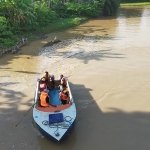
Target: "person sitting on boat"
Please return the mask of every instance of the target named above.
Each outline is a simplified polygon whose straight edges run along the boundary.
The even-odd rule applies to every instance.
[[[52,73],[50,76],[51,88],[52,89],[56,88],[55,87],[55,77]]]
[[[49,88],[50,76],[50,74],[46,71],[42,78],[41,77],[41,82],[45,82],[47,87]]]
[[[70,102],[72,104],[69,97],[69,92],[65,84],[64,86],[63,84],[62,89],[59,94],[59,99],[61,100],[61,104],[64,105],[69,103]]]
[[[46,71],[42,78],[40,79],[45,79],[45,82],[50,81],[50,74]]]
[[[47,86],[45,82],[45,78],[44,77],[41,81],[40,79],[39,86],[39,90],[42,91],[47,88]]]
[[[50,98],[48,94],[49,92],[49,90],[45,89],[41,92],[40,99],[40,106],[43,107],[49,107],[49,105],[56,107],[56,105],[50,104]]]

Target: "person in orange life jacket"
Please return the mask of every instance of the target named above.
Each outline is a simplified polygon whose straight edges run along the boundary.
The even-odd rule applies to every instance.
[[[56,107],[56,105],[54,105],[50,104],[50,98],[48,94],[49,90],[45,89],[41,92],[40,99],[40,103],[41,107],[49,107],[49,105]]]
[[[68,103],[70,100],[71,105],[72,104],[69,97],[69,92],[66,86],[64,85],[63,84],[62,89],[59,94],[59,99],[60,99],[62,104],[64,105]]]

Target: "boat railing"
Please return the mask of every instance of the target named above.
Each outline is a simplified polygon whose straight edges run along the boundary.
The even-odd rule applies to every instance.
[[[69,81],[67,77],[67,86],[70,93],[70,101],[73,102],[74,102],[71,91],[69,84]]]
[[[39,92],[39,80],[41,79],[37,79],[36,91],[35,92],[34,104],[36,104],[38,102]]]

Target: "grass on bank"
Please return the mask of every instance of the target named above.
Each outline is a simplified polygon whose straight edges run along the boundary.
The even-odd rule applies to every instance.
[[[84,18],[84,17],[82,18],[77,17],[73,18],[68,18],[64,19],[66,18],[61,19],[61,18],[56,20],[48,25],[44,27],[39,28],[38,30],[33,32],[34,33],[26,33],[22,36],[25,37],[26,37],[30,40],[28,41],[32,41],[36,39],[37,37],[37,35],[39,35],[43,33],[46,34],[50,34],[48,33],[63,31],[77,26],[81,24],[87,20],[89,18]]]
[[[62,19],[58,19],[48,25],[47,26],[38,28],[36,31],[32,32],[27,32],[23,33],[20,35],[14,35],[18,38],[15,39],[20,39],[20,37],[27,37],[29,42],[37,39],[37,36],[43,33],[47,34],[50,33],[54,32],[63,31],[68,29],[79,25],[86,21],[89,18],[86,18],[82,17],[84,18],[74,17],[72,18]],[[6,47],[6,46],[1,44],[0,47],[0,51],[3,50],[7,49],[5,48],[9,48],[11,47]],[[14,45],[13,47],[15,47],[15,42]]]
[[[76,17],[78,18],[71,18],[63,19],[59,19],[54,22],[49,24],[48,26],[42,28],[44,29],[42,29],[43,31],[41,32],[48,33],[62,31],[68,29],[79,25],[87,20],[87,18],[80,18]]]
[[[121,3],[120,6],[141,6],[150,5],[150,2],[142,2],[138,3]]]

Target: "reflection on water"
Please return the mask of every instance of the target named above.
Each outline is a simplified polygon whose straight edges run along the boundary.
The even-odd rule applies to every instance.
[[[150,120],[149,102],[150,96],[149,92],[150,86],[150,58],[150,32],[149,28],[150,22],[150,7],[121,7],[117,17],[100,18],[86,22],[78,27],[62,32],[48,34],[48,39],[35,41],[24,47],[19,54],[7,55],[0,60],[0,101],[1,105],[0,114],[0,130],[2,135],[0,138],[0,147],[2,150],[9,149],[18,149],[21,147],[25,149],[35,149],[40,150],[57,149],[73,150],[88,149],[106,149],[119,149],[123,150],[130,149],[134,149],[138,150],[150,148],[149,142],[150,134],[149,128]],[[75,131],[60,144],[54,143],[38,135],[31,123],[32,112],[25,118],[18,128],[12,128],[26,112],[33,103],[35,86],[36,79],[42,75],[46,70],[53,74],[57,77],[61,72],[68,76],[71,83],[72,93],[77,105],[77,118]],[[42,48],[43,44],[54,38],[55,36],[63,42],[59,43],[50,47]],[[4,143],[4,139],[10,139],[8,144]],[[10,136],[11,132],[15,135],[12,139]],[[25,137],[21,137],[21,128],[23,133]]]

